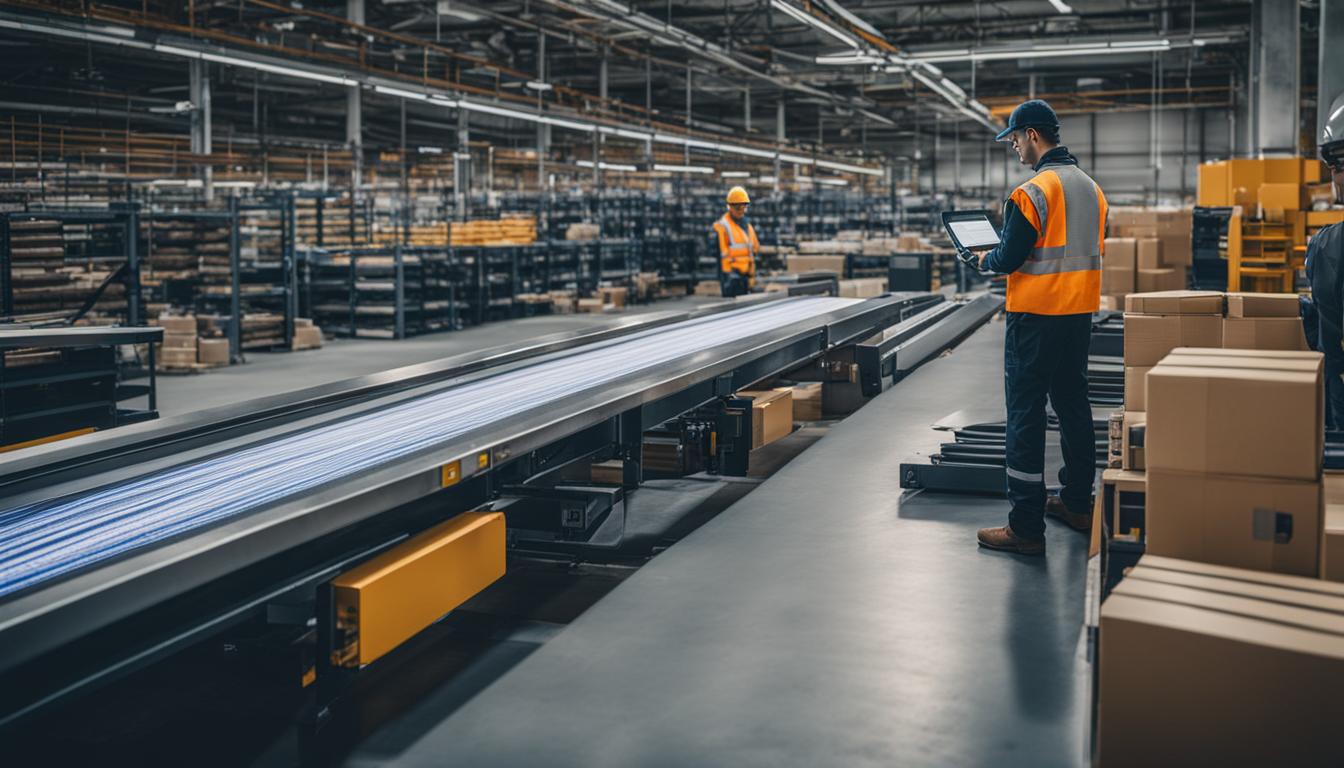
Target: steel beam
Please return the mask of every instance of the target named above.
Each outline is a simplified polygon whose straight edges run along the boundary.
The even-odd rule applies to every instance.
[[[1300,73],[1300,11],[1297,3],[1278,0],[1253,0],[1251,29],[1250,89],[1252,156],[1297,156],[1299,151]]]

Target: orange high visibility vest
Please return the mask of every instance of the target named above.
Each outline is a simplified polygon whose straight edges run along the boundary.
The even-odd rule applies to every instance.
[[[714,225],[719,241],[721,259],[720,264],[722,272],[727,273],[735,270],[751,277],[755,272],[755,258],[760,246],[753,226],[748,222],[746,231],[726,212]]]
[[[1063,315],[1096,312],[1100,306],[1101,260],[1104,249],[1105,224],[1108,208],[1103,192],[1093,180],[1076,166],[1051,164],[1042,167],[1035,176],[1016,188],[1010,198],[1036,229],[1038,236],[1032,252],[1021,268],[1008,275],[1006,311],[1048,315]]]

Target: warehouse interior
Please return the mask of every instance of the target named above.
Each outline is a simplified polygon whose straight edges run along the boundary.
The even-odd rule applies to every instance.
[[[938,0],[0,0],[0,641],[0,748],[18,764],[621,766],[724,765],[1340,765],[1344,636],[1344,0]]]

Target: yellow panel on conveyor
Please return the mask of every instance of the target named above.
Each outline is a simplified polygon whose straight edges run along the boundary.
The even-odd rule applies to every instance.
[[[337,632],[342,650],[335,653],[331,663],[336,666],[359,667],[378,659],[501,577],[505,571],[505,526],[503,513],[465,513],[417,535],[333,580],[332,587]]]

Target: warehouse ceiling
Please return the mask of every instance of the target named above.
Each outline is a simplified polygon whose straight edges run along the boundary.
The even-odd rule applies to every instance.
[[[0,0],[0,14],[133,28],[138,36],[195,42],[250,54],[279,56],[309,66],[420,85],[438,92],[620,125],[647,126],[772,145],[782,104],[785,137],[792,147],[822,156],[877,163],[907,152],[912,140],[932,134],[983,137],[1017,103],[1032,94],[1047,98],[1063,113],[1228,105],[1244,85],[1251,3],[1175,3],[1102,0],[1003,0],[999,2],[909,2],[898,0],[364,0],[362,26],[347,22],[348,3],[307,0],[115,0],[111,2]],[[169,54],[12,28],[0,29],[0,111],[18,122],[186,136],[190,123],[187,61]],[[211,66],[214,144],[346,147],[346,86],[220,63]],[[407,147],[447,147],[458,142],[456,113],[426,103],[368,91],[363,112],[365,152]],[[535,150],[539,132],[533,123],[473,112],[469,139],[521,152]],[[593,139],[587,134],[551,130],[556,156],[588,157]],[[641,143],[612,138],[602,151],[616,160],[639,155]],[[1314,50],[1315,9],[1303,5],[1303,50]],[[1309,61],[1303,71],[1304,90],[1310,92],[1316,76]]]

